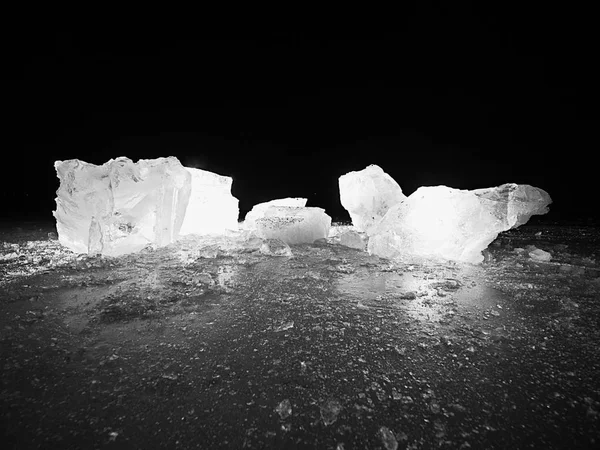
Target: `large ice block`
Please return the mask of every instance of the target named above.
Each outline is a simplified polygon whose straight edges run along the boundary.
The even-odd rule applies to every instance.
[[[339,178],[340,200],[342,205],[348,212],[355,228],[359,231],[368,232],[387,212],[393,206],[401,202],[406,198],[397,182],[377,165],[371,165],[360,171],[349,172]]]
[[[119,157],[99,166],[78,160],[56,161],[55,166],[60,183],[56,199],[57,209],[52,213],[56,219],[59,241],[74,252],[116,256],[137,251],[149,244],[164,246],[176,240],[183,223],[191,191],[191,175],[175,157],[141,160],[136,163],[125,157]]]
[[[368,249],[370,253],[389,258],[401,258],[405,256],[415,256],[453,260],[471,263],[480,263],[483,259],[481,252],[502,232],[526,223],[532,215],[545,214],[551,201],[550,196],[545,191],[528,185],[506,184],[499,187],[469,191],[450,188],[445,186],[421,187],[404,201],[392,207],[378,224],[371,229]]]
[[[204,235],[209,234],[222,234],[229,230],[237,230],[239,213],[238,200],[230,194],[233,180],[231,177],[223,176],[204,170],[193,168],[184,168],[191,174],[191,193],[184,220],[179,233],[182,236],[192,234]]]
[[[331,224],[331,218],[322,208],[312,207],[302,207],[270,206],[265,212],[263,217],[256,220],[256,234],[263,239],[279,239],[289,245],[305,243],[313,243],[316,239],[327,238]]]
[[[277,199],[257,204],[246,214],[243,224],[243,228],[246,230],[256,230],[256,221],[261,218],[264,217],[266,210],[273,206],[303,207],[306,205],[307,199],[305,198],[285,198],[281,199]]]

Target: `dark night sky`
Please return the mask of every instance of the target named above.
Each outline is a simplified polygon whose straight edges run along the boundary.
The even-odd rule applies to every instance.
[[[491,12],[425,10],[404,16],[395,29],[286,29],[262,31],[243,29],[213,31],[136,26],[102,31],[88,28],[40,29],[23,35],[5,59],[9,61],[5,124],[5,172],[1,185],[8,216],[51,217],[58,182],[52,162],[75,158],[98,164],[122,155],[134,159],[176,155],[183,164],[234,177],[233,193],[240,201],[241,217],[257,202],[288,196],[308,197],[308,206],[323,206],[333,218],[347,218],[339,203],[338,176],[377,163],[399,183],[407,195],[422,185],[444,184],[458,188],[490,187],[507,182],[527,183],[547,190],[554,199],[549,219],[597,216],[595,198],[598,117],[595,96],[593,30],[582,24],[547,20],[544,16],[514,18]]]

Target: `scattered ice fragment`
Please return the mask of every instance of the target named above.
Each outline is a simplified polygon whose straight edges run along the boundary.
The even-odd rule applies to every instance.
[[[219,246],[217,245],[209,245],[199,249],[197,255],[199,258],[212,259],[213,259],[217,257],[219,252]]]
[[[549,261],[552,259],[552,255],[550,253],[540,249],[536,249],[528,253],[530,257],[530,258],[539,261]]]
[[[289,399],[283,399],[278,405],[275,410],[278,413],[281,420],[285,420],[286,419],[292,415],[292,407],[290,402]]]
[[[361,234],[353,230],[349,230],[339,235],[339,240],[340,244],[344,246],[361,250],[366,250],[366,243]]]
[[[336,421],[338,416],[342,409],[340,401],[334,398],[330,398],[321,405],[320,412],[323,423],[327,426],[331,425]]]
[[[287,330],[294,327],[294,321],[288,321],[290,322],[286,322],[279,326],[274,329],[275,332],[278,332]]]
[[[398,446],[398,443],[394,434],[388,427],[382,426],[379,430],[378,435],[384,446],[386,450],[397,450]]]
[[[260,247],[259,252],[265,255],[276,256],[281,256],[292,257],[293,254],[290,248],[286,243],[279,239],[265,239]]]
[[[120,433],[116,432],[112,431],[113,432],[109,432],[109,441],[111,442],[115,441],[119,434]]]

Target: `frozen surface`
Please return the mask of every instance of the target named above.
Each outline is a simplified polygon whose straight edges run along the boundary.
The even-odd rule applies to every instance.
[[[390,208],[406,199],[398,183],[377,165],[371,165],[360,171],[349,172],[339,178],[340,200],[344,208],[348,211],[354,226],[358,231],[369,232],[374,225],[385,215]]]
[[[256,221],[265,216],[265,212],[272,206],[302,207],[305,207],[307,200],[306,198],[288,198],[277,199],[255,205],[253,207],[247,214],[243,223],[243,228],[247,230],[256,230]]]
[[[176,158],[172,157],[149,160],[140,160],[136,163],[125,157],[120,157],[99,166],[75,159],[55,162],[55,167],[60,183],[56,200],[57,208],[54,214],[60,243],[75,252],[116,256],[137,251],[149,244],[164,246],[176,240],[183,223],[191,191],[191,175]]]
[[[532,215],[546,213],[551,202],[550,196],[543,190],[526,185],[506,184],[498,187],[471,191],[454,189],[445,186],[421,187],[404,201],[391,208],[380,222],[371,230],[368,248],[370,253],[389,258],[401,258],[405,256],[432,257],[478,264],[483,260],[482,251],[502,232],[526,223]]]
[[[271,206],[264,212],[264,216],[256,221],[256,234],[263,239],[279,239],[289,245],[305,243],[312,243],[318,239],[324,239],[328,236],[331,224],[331,218],[322,208],[310,207]]]
[[[191,174],[191,193],[180,235],[197,234],[222,234],[228,230],[237,230],[239,213],[238,200],[231,193],[233,178],[223,176],[204,170],[192,168],[185,168]]]

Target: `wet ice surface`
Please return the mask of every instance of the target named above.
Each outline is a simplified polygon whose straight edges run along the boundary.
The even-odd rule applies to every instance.
[[[600,434],[599,413],[600,273],[597,230],[524,227],[504,235],[490,249],[486,264],[478,267],[439,263],[403,264],[372,257],[357,250],[326,244],[292,246],[294,258],[264,256],[251,245],[241,250],[224,249],[215,242],[196,246],[188,241],[162,249],[119,258],[93,258],[68,254],[38,231],[5,234],[0,250],[0,341],[3,365],[1,395],[2,421],[10,425],[6,440],[9,448],[53,447],[226,448],[587,448],[597,445]],[[536,262],[517,249],[532,246],[552,253],[551,262]]]

